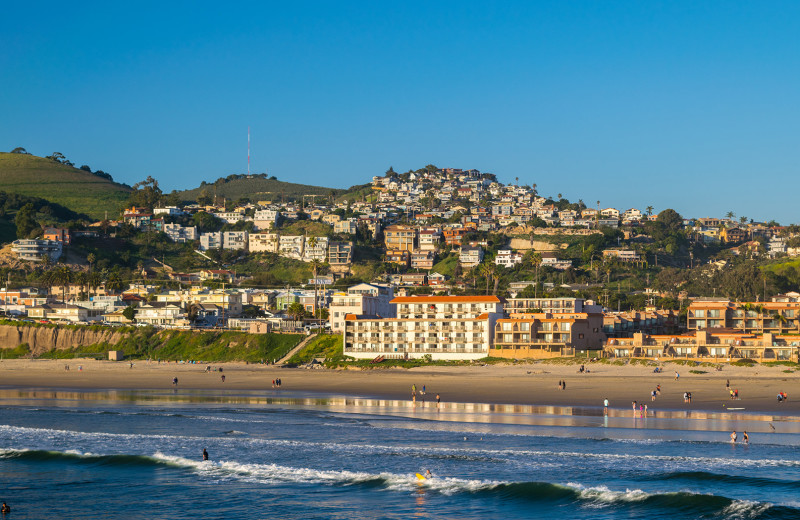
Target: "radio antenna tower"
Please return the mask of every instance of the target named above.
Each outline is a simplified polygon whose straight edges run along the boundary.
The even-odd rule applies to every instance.
[[[248,143],[247,155],[248,175],[249,177],[250,173],[250,128],[248,125],[248,139],[247,143]]]

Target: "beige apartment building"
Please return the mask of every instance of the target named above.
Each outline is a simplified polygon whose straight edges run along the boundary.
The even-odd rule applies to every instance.
[[[384,242],[387,250],[398,250],[410,252],[414,250],[417,239],[417,228],[413,226],[403,225],[398,224],[389,226],[384,229]]]
[[[494,339],[495,322],[503,316],[503,301],[495,296],[410,296],[394,298],[391,302],[397,306],[397,318],[386,319],[348,314],[345,318],[345,331],[343,339],[344,355],[361,359],[371,359],[379,357],[409,359],[429,356],[434,360],[474,360],[488,356]]]

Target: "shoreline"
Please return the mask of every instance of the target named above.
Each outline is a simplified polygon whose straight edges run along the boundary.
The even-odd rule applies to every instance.
[[[347,396],[412,401],[412,384],[417,388],[417,401],[435,402],[437,393],[443,402],[572,407],[602,408],[604,399],[608,397],[610,409],[631,410],[633,401],[648,405],[648,410],[714,412],[724,412],[733,407],[737,412],[800,416],[800,394],[793,394],[799,380],[795,374],[784,372],[786,367],[724,367],[723,371],[692,374],[687,366],[663,363],[663,373],[652,373],[652,367],[636,365],[619,366],[587,362],[588,373],[578,373],[578,365],[551,364],[542,362],[527,364],[444,367],[436,366],[401,369],[340,370],[288,368],[240,363],[211,364],[215,371],[206,372],[207,364],[160,363],[143,361],[123,362],[72,359],[68,360],[0,360],[0,389],[115,390],[164,390],[173,388],[172,377],[179,378],[178,388],[191,390],[264,392],[268,397],[277,397],[283,390]],[[731,388],[739,391],[740,400],[731,400],[725,384],[729,379]],[[661,384],[661,394],[652,402],[650,392]],[[789,399],[781,403],[777,402],[777,392],[787,392]],[[281,389],[272,388],[272,379],[282,379]],[[692,392],[692,403],[684,403],[684,392]],[[567,385],[563,391],[557,385],[562,379]],[[419,395],[424,385],[428,395]],[[675,381],[676,369],[681,376]]]

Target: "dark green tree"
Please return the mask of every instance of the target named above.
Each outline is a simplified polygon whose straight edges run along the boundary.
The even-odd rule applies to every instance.
[[[124,309],[122,313],[125,318],[131,321],[135,321],[136,309],[136,305],[129,305]]]
[[[17,213],[15,220],[17,231],[17,237],[21,239],[29,237],[33,231],[39,228],[39,224],[36,220],[36,212],[33,203],[28,202]]]

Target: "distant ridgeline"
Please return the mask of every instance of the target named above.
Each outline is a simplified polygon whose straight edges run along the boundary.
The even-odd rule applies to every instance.
[[[241,198],[247,198],[254,201],[260,198],[290,200],[299,199],[304,195],[311,195],[325,197],[337,197],[343,194],[346,190],[279,181],[275,176],[269,176],[265,173],[259,174],[233,174],[210,183],[203,181],[198,188],[183,191],[175,192],[183,201],[195,201],[202,198],[211,199],[215,196],[233,200]]]
[[[2,191],[50,201],[51,208],[54,204],[73,211],[80,217],[87,216],[93,219],[103,219],[107,211],[109,215],[117,215],[133,190],[130,186],[114,182],[111,175],[101,170],[93,171],[87,164],[77,168],[63,154],[56,152],[46,157],[39,157],[29,154],[22,148],[18,148],[10,153],[0,152],[0,190]],[[61,220],[68,220],[76,217],[69,217]]]

